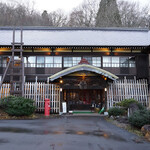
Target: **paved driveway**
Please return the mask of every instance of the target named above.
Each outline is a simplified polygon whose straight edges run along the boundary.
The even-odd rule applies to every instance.
[[[102,117],[93,117],[85,116],[67,117],[63,116],[65,117],[60,117],[48,119],[30,120],[0,120],[0,150],[150,150],[150,144],[145,141],[141,143],[136,143],[135,141],[138,137],[105,121]]]

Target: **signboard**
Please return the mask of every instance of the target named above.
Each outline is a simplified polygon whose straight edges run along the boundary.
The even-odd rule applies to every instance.
[[[67,106],[66,102],[62,102],[62,113],[67,113]]]

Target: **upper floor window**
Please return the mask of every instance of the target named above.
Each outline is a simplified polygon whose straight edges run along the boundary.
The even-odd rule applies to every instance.
[[[128,67],[128,57],[120,57],[120,67]]]
[[[28,58],[27,63],[28,65],[26,66],[31,67],[36,67],[36,57],[35,56],[31,56],[29,57]]]
[[[54,59],[53,58],[55,57],[51,56],[46,56],[45,59],[45,67],[49,67],[49,68],[53,67],[53,61]]]
[[[136,67],[135,61],[136,63],[135,58],[136,57],[129,57],[129,67]]]
[[[45,57],[41,56],[37,56],[37,67],[44,67],[45,59]]]
[[[81,60],[81,57],[73,57],[73,66],[78,64]]]
[[[62,57],[56,56],[28,56],[30,57],[26,58],[26,61],[24,61],[26,67],[29,66],[27,67],[32,67],[45,68],[43,67],[50,68],[54,68],[52,67],[57,68],[61,68],[62,66]]]
[[[86,56],[82,57],[87,60],[89,64],[93,65],[92,64],[92,57]]]
[[[119,57],[112,57],[112,67],[119,67]]]
[[[97,67],[101,67],[101,57],[92,57],[92,65]]]
[[[24,66],[27,67],[27,57],[24,57]]]
[[[119,67],[119,57],[111,57],[107,56],[105,57],[104,55],[103,60],[103,67]]]
[[[103,67],[111,67],[111,57],[103,57]]]
[[[81,61],[81,57],[64,57],[64,67],[71,67],[76,65]]]
[[[10,59],[10,56],[3,56],[2,59],[2,67],[6,67]]]
[[[64,67],[71,67],[77,65],[78,65],[82,58],[80,57],[64,57]],[[97,67],[101,67],[101,57],[95,57],[83,56],[83,58],[87,60],[89,64],[90,64]]]
[[[62,57],[56,56],[52,58],[54,58],[54,63],[53,61],[54,67],[54,68],[58,68],[62,67]]]
[[[119,57],[111,56],[113,57],[109,56],[104,56],[103,59],[103,67],[135,67],[135,57],[122,57],[124,56]]]

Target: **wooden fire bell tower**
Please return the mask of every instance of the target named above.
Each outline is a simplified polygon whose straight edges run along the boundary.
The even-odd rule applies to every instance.
[[[24,96],[24,66],[23,49],[23,30],[15,30],[14,28],[13,32],[13,36],[12,47],[11,52],[12,54],[9,60],[7,65],[1,82],[0,87],[0,89],[2,85],[7,74],[8,75],[10,75],[10,95],[19,96]],[[16,38],[20,39],[16,42]],[[17,37],[16,35],[17,33]],[[9,71],[9,74],[8,73]]]

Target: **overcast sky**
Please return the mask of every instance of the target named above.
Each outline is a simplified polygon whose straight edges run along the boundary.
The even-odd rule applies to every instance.
[[[28,2],[32,5],[34,2],[34,9],[41,11],[46,10],[49,12],[52,11],[59,9],[61,9],[65,11],[65,12],[69,12],[70,11],[75,7],[81,4],[84,0],[0,0],[0,2],[11,2],[9,3],[16,2],[23,2],[27,3]],[[123,0],[126,1],[135,2],[139,2],[141,6],[148,5],[150,2],[150,0]],[[99,1],[101,0],[97,0]]]

